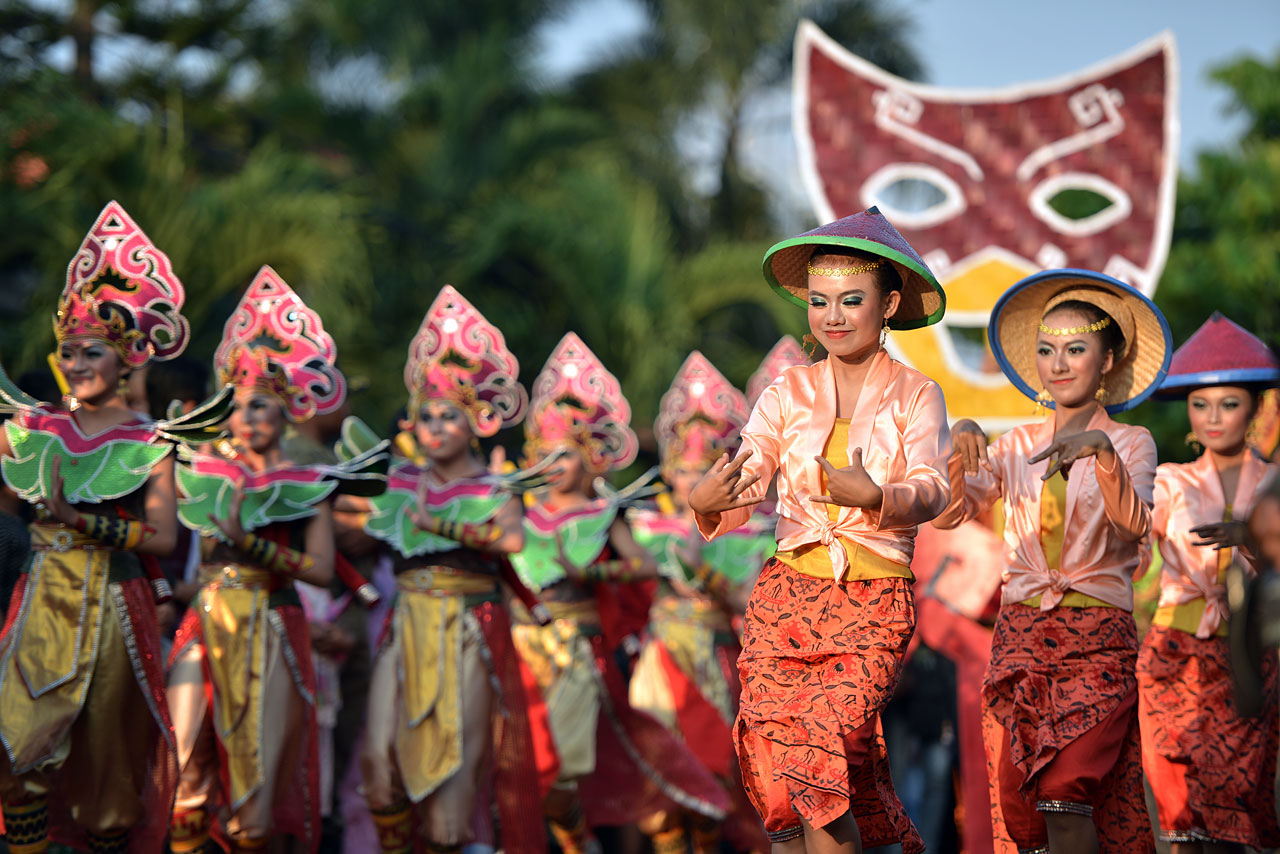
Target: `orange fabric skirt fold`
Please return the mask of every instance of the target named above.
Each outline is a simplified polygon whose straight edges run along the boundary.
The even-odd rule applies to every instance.
[[[819,828],[851,810],[866,847],[900,842],[907,854],[923,850],[923,844],[893,790],[878,717],[895,690],[915,621],[914,595],[908,578],[885,578],[843,582],[804,576],[772,558],[763,568],[744,617],[744,647],[738,662],[743,690],[735,737],[745,788],[773,840],[797,836],[802,819]]]
[[[1138,662],[1143,763],[1155,796],[1162,838],[1171,841],[1212,840],[1265,848],[1280,847],[1280,836],[1272,787],[1259,782],[1275,779],[1278,742],[1277,661],[1274,655],[1262,656],[1265,705],[1259,717],[1242,717],[1235,708],[1227,637],[1199,638],[1174,628],[1153,626],[1145,636]]]

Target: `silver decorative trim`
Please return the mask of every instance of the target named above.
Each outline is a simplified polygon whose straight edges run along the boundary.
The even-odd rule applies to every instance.
[[[282,654],[289,669],[296,688],[301,696],[308,705],[314,706],[316,702],[314,693],[307,688],[296,651],[292,647],[282,616],[275,608],[268,608],[268,623],[280,639]]]
[[[174,755],[177,750],[174,730],[164,720],[155,701],[138,648],[135,632],[121,585],[113,582],[108,588],[110,592],[124,643],[137,683],[141,689],[152,716]]]
[[[1093,818],[1093,805],[1061,800],[1042,800],[1036,802],[1036,809],[1041,812],[1073,814]]]

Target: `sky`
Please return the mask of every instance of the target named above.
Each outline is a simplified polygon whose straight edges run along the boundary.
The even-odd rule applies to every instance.
[[[1117,55],[1163,30],[1172,29],[1177,42],[1180,81],[1181,133],[1179,159],[1183,172],[1194,168],[1196,150],[1232,145],[1244,124],[1224,114],[1229,101],[1224,88],[1208,80],[1210,68],[1246,54],[1269,60],[1280,52],[1280,3],[1275,0],[1227,0],[1219,3],[1185,0],[1076,0],[1070,3],[1031,0],[887,0],[913,20],[913,41],[925,67],[927,82],[943,86],[990,87],[1055,77]],[[635,35],[645,27],[644,14],[634,0],[581,0],[568,15],[542,32],[540,63],[551,78],[567,76]],[[789,121],[790,97],[785,94],[758,106],[758,130],[746,138],[744,158],[768,172],[767,181],[798,201],[799,174]]]

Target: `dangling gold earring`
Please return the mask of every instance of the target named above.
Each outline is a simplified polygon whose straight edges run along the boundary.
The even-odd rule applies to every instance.
[[[1195,453],[1199,454],[1203,453],[1203,447],[1193,431],[1187,433],[1184,439],[1185,444],[1191,448],[1192,448]]]
[[[886,317],[880,335],[879,341],[881,349],[884,349],[885,344],[890,328]]]
[[[810,333],[806,333],[802,338],[802,348],[808,357],[811,362],[815,357],[818,346],[818,340]]]
[[[1104,400],[1106,396],[1106,389],[1104,385],[1100,384],[1099,388],[1095,391],[1095,399],[1100,402]]]
[[[1037,417],[1048,411],[1048,405],[1053,400],[1047,389],[1042,389],[1036,396],[1036,406],[1034,413]]]

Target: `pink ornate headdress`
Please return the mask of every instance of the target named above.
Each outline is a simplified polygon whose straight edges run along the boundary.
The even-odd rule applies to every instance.
[[[262,266],[226,325],[214,358],[215,373],[219,384],[231,384],[239,388],[254,388],[276,397],[281,403],[288,418],[295,423],[338,409],[346,399],[346,380],[336,366],[336,346],[332,337],[324,331],[321,320],[270,266]]]
[[[791,335],[785,335],[775,344],[749,379],[746,386],[746,397],[749,407],[753,407],[763,391],[788,368],[799,365],[807,365],[811,362],[798,342]]]
[[[706,469],[723,453],[732,450],[749,415],[746,398],[696,349],[687,357],[668,390],[661,399],[659,415],[655,423],[655,434],[659,445],[664,475],[677,468]]]
[[[638,449],[638,439],[629,425],[631,413],[618,381],[576,335],[570,331],[562,338],[534,382],[531,415],[526,422],[526,453],[532,458],[540,448],[549,448],[565,441],[573,442],[581,449],[589,467],[598,471],[625,467],[635,459]]]
[[[68,267],[66,283],[52,322],[58,343],[77,336],[104,340],[115,347],[126,365],[139,369],[151,359],[164,360],[178,356],[188,343],[189,323],[180,312],[185,297],[181,281],[174,275],[168,257],[158,249],[118,203],[113,200],[104,207]]]
[[[518,423],[528,404],[527,392],[518,382],[519,363],[506,346],[503,334],[451,285],[445,285],[434,300],[411,344],[403,378],[410,396],[408,411],[410,419],[415,419],[422,403],[432,400],[445,400],[455,404],[466,413],[476,434],[483,437],[493,436],[500,428]]]

